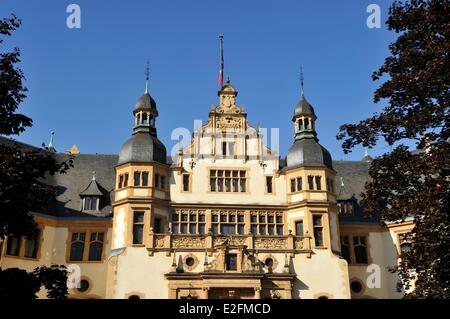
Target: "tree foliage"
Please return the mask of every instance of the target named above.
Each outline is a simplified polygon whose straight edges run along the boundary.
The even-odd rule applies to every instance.
[[[47,150],[29,149],[18,144],[12,142],[0,144],[0,241],[7,236],[26,236],[31,237],[36,231],[36,225],[30,213],[46,209],[50,200],[55,200],[55,188],[44,183],[45,177],[58,173],[63,173],[72,165],[72,161],[58,163]],[[17,112],[19,105],[25,98],[24,74],[17,66],[20,61],[20,48],[14,48],[12,52],[1,52],[0,57],[0,135],[17,135],[32,125],[32,120],[28,117]],[[36,294],[43,285],[48,291],[48,298],[62,298],[67,295],[66,280],[67,274],[62,266],[54,265],[50,267],[41,267],[28,274],[25,270],[13,269],[0,270],[0,297],[5,294],[21,296],[27,298],[35,298]],[[21,25],[21,21],[13,14],[12,17],[0,20],[0,44],[4,42],[1,36],[9,36]]]
[[[53,299],[65,299],[68,292],[67,283],[67,271],[65,266],[52,265],[51,267],[41,266],[30,272],[18,268],[0,269],[0,299],[14,299],[25,300],[36,299],[39,292],[43,286],[47,292],[47,297]]]
[[[379,212],[387,221],[403,221],[408,218],[414,219],[415,226],[412,231],[413,245],[409,251],[402,253],[400,264],[396,270],[399,275],[401,287],[407,291],[405,297],[416,298],[450,298],[450,144],[450,111],[449,107],[450,87],[450,2],[446,0],[412,0],[408,1],[395,1],[390,8],[386,25],[400,35],[389,47],[391,55],[385,59],[384,64],[371,76],[375,82],[387,78],[375,92],[374,103],[386,103],[381,112],[356,124],[346,124],[341,127],[337,139],[343,139],[343,149],[347,154],[355,145],[374,146],[380,139],[395,147],[392,151],[374,160],[369,171],[371,180],[367,183],[363,198],[368,207],[368,214]],[[414,141],[418,150],[414,151],[404,145],[407,140]],[[407,290],[413,282],[414,290]]]

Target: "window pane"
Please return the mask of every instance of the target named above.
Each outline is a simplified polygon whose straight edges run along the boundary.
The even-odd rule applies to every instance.
[[[205,215],[201,214],[199,216],[199,220],[200,222],[204,222],[205,220]]]
[[[240,177],[245,177],[246,175],[246,171],[240,171]]]
[[[302,177],[298,177],[297,180],[297,189],[298,191],[302,190]]]
[[[314,189],[313,182],[313,176],[308,176],[308,184],[309,190],[313,190]]]
[[[103,244],[101,243],[95,242],[90,244],[89,253],[89,260],[94,261],[98,261],[102,259],[102,248]]]
[[[185,234],[187,233],[187,225],[186,223],[182,223],[181,226],[180,233]]]
[[[154,180],[156,189],[157,188],[159,188],[159,174],[155,174],[155,179]]]
[[[191,234],[195,234],[197,233],[196,228],[196,224],[190,224],[189,227],[189,233]]]
[[[203,234],[201,235],[205,234],[205,224],[199,224],[199,234]]]
[[[272,177],[268,176],[267,178],[266,176],[266,185],[267,193],[272,193]]]
[[[240,182],[241,193],[242,192],[246,192],[246,179],[242,179],[241,177]]]
[[[323,246],[323,239],[322,228],[320,227],[314,227],[314,232],[315,246],[319,246],[319,247]]]
[[[104,237],[104,233],[102,232],[103,233],[98,233],[97,240],[99,241],[103,241]]]
[[[257,235],[258,234],[257,231],[257,225],[251,225],[251,232],[253,235]]]
[[[80,261],[83,259],[84,243],[76,242],[71,244],[70,259],[72,261]]]
[[[213,214],[212,217],[212,221],[214,222],[218,222],[218,215],[217,214]]]
[[[355,257],[355,259],[356,263],[361,264],[367,264],[368,262],[366,247],[361,245],[359,245],[354,247]]]
[[[187,174],[184,174],[183,177],[183,191],[189,191],[189,177],[191,177]]]
[[[274,216],[268,216],[268,223],[274,223]]]
[[[244,216],[242,215],[238,215],[238,222],[241,222],[239,223],[244,222]]]
[[[148,179],[149,173],[147,172],[143,172],[142,175],[142,186],[148,186]]]
[[[172,221],[178,221],[178,219],[179,215],[177,213],[173,213],[175,214],[172,214]]]
[[[36,258],[37,249],[36,240],[34,239],[26,239],[25,251],[25,255],[23,256],[30,258]]]
[[[135,172],[134,175],[134,186],[140,186],[140,172]]]
[[[304,236],[303,227],[303,221],[298,221],[295,223],[296,227],[296,236]]]
[[[218,178],[218,192],[223,192],[223,178]]]
[[[143,240],[143,225],[141,224],[136,224],[134,225],[133,226],[133,244],[142,244]]]
[[[234,177],[238,177],[238,171],[232,171],[232,176]]]
[[[269,225],[268,228],[268,234],[271,235],[275,235],[274,230],[274,225]]]
[[[181,221],[188,221],[188,215],[186,214],[182,214],[181,217]]]
[[[261,223],[265,223],[265,219],[266,221],[265,217],[267,217],[263,215],[259,215],[259,222]]]
[[[316,226],[321,226],[322,224],[322,216],[318,215],[314,215],[313,218],[313,225]]]
[[[276,222],[279,224],[283,223],[283,217],[281,216],[277,216],[276,218]]]
[[[236,220],[236,216],[234,214],[230,214],[229,217],[229,222],[234,223]]]
[[[172,223],[173,232],[174,234],[178,234],[179,230],[179,224],[177,223]]]
[[[277,231],[277,235],[280,235],[280,237],[283,233],[283,226],[278,226],[276,227]]]
[[[225,190],[226,192],[230,192],[231,190],[231,182],[230,178],[226,178],[225,181]]]
[[[342,257],[347,260],[348,263],[351,263],[350,256],[350,250],[348,245],[341,245],[341,247]]]
[[[159,218],[155,218],[154,220],[154,224],[153,229],[154,233],[161,233],[161,219]]]
[[[78,233],[73,233],[72,236],[72,241],[76,241],[78,238]]]
[[[134,220],[133,219],[134,223],[143,223],[144,221],[144,212],[134,212],[134,218],[133,216]]]
[[[238,192],[238,179],[234,178],[233,180],[232,178],[232,182],[233,192]]]
[[[265,225],[260,225],[259,228],[259,234],[262,235],[266,235],[266,232]]]
[[[315,176],[316,188],[317,190],[321,190],[321,176]]]
[[[216,190],[216,181],[215,183],[216,179],[214,178],[210,178],[210,190],[211,192],[215,192]]]
[[[231,175],[231,171],[230,170],[226,170],[225,173],[225,177],[230,177]]]
[[[212,233],[215,235],[219,234],[218,233],[219,227],[218,229],[218,224],[212,224]]]
[[[240,224],[238,226],[238,234],[240,235],[244,235],[244,225]]]
[[[230,271],[237,270],[237,255],[235,254],[227,254],[226,257],[226,270],[232,270]]]
[[[90,241],[95,241],[97,237],[97,233],[96,232],[93,232],[92,234],[91,232]]]
[[[161,176],[161,184],[160,186],[163,190],[165,187],[165,176]]]
[[[223,214],[221,214],[220,217],[220,221],[222,222],[226,222],[227,220],[227,215]]]
[[[196,214],[195,213],[191,213],[189,216],[189,220],[192,222],[195,222],[197,218]]]
[[[290,190],[291,192],[295,192],[296,190],[295,185],[296,187],[295,183],[295,179],[291,179],[290,182],[291,186],[290,184]]]
[[[83,241],[84,243],[86,234],[84,231],[83,233],[79,233],[79,241]]]
[[[9,236],[8,238],[7,249],[7,253],[8,255],[17,256],[19,255],[20,244],[20,240],[16,237]]]

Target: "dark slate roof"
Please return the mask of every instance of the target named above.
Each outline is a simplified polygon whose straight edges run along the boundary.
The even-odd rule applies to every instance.
[[[311,104],[307,101],[303,93],[300,100],[297,104],[295,108],[294,114],[294,118],[295,116],[308,115],[313,115],[315,118],[315,114],[314,109]]]
[[[134,112],[141,110],[155,110],[156,108],[156,103],[154,99],[147,93],[144,93],[138,100],[135,105]]]
[[[90,154],[78,154],[73,156],[73,167],[68,170],[66,174],[57,174],[50,176],[45,180],[51,185],[55,186],[57,191],[56,202],[50,204],[49,211],[44,212],[58,217],[92,217],[92,215],[99,217],[107,217],[112,215],[112,209],[111,204],[114,197],[115,173],[114,168],[118,159],[118,155]],[[92,178],[92,171],[96,171],[96,178],[95,182],[101,195],[100,200],[100,212],[82,212],[82,199],[80,195],[86,188],[86,186]],[[58,153],[54,155],[57,161],[68,161],[70,155]]]
[[[80,194],[82,196],[103,196],[103,193],[101,192],[97,183],[96,180],[91,180],[89,184]]]
[[[286,159],[286,163],[289,168],[292,168],[300,166],[325,166],[331,169],[333,168],[332,159],[330,153],[313,138],[303,138],[295,141],[293,145],[290,148]]]
[[[130,162],[157,162],[161,163],[166,164],[167,162],[166,148],[161,141],[159,141],[157,137],[145,132],[136,133],[122,145],[121,149],[119,153],[118,164],[122,164]]]
[[[356,199],[360,200],[362,196],[360,196],[364,189],[365,184],[368,180],[369,177],[368,172],[370,163],[363,161],[333,161],[333,169],[337,172],[337,176],[335,181],[336,185],[335,185],[338,196],[338,200],[343,200],[350,199],[354,195]],[[344,187],[341,186],[341,177],[343,182]]]

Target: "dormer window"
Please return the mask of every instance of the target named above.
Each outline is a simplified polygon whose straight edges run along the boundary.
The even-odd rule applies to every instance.
[[[98,197],[92,196],[87,196],[83,198],[83,210],[98,210],[99,205],[99,201]]]

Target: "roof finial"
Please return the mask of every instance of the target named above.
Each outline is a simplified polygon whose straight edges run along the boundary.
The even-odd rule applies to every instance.
[[[145,74],[146,76],[146,85],[145,94],[148,94],[148,89],[149,73],[149,61],[147,58],[147,65]]]
[[[54,148],[53,144],[54,142],[54,136],[55,132],[53,131],[51,131],[51,135],[50,140],[48,147],[50,150],[50,148]]]
[[[365,147],[365,150],[364,157],[369,157],[369,148],[367,147]]]
[[[345,187],[344,180],[343,182],[343,177],[340,177],[340,180],[341,184],[340,182],[341,187]]]
[[[96,171],[93,171],[92,174],[93,174],[92,177],[92,181],[95,181],[96,179]]]
[[[301,94],[303,97],[304,93],[304,78],[302,64],[300,67],[300,73],[301,89]]]

